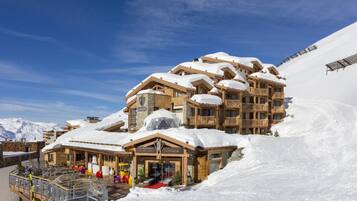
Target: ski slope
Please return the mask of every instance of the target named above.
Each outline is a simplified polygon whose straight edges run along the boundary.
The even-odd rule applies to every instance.
[[[343,70],[335,71],[326,73],[326,64],[334,61],[339,60],[357,53],[357,22],[352,24],[330,35],[313,44],[317,46],[317,49],[293,59],[279,67],[279,71],[287,77],[287,83],[286,94],[289,96],[293,96],[301,98],[314,99],[328,99],[346,103],[357,106],[357,86],[356,88],[357,63],[347,67]]]

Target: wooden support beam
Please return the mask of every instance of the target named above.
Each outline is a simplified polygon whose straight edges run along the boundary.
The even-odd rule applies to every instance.
[[[88,168],[88,153],[89,152],[85,151],[85,167]]]
[[[77,151],[73,150],[73,164],[75,167],[76,163],[76,152]]]
[[[99,166],[99,170],[102,171],[102,167],[103,163],[102,154],[99,154],[98,162]]]
[[[188,171],[188,166],[187,151],[188,150],[184,149],[184,155],[182,159],[182,177],[183,185],[186,186],[188,185],[187,174],[188,176],[187,169]]]
[[[197,128],[198,122],[198,109],[195,105],[195,128]]]
[[[117,156],[115,156],[115,163],[114,170],[115,174],[114,172],[115,175],[119,175],[119,171],[118,173],[119,168],[118,165],[119,161],[119,157]]]

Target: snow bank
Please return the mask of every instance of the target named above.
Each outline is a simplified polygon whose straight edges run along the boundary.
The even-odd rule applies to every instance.
[[[355,200],[357,196],[357,119],[357,108],[336,102],[324,101],[294,100],[292,105],[288,107],[287,113],[291,116],[273,128],[278,130],[281,137],[276,138],[267,136],[250,135],[246,136],[230,135],[236,137],[236,144],[245,147],[243,160],[229,163],[225,168],[210,175],[207,180],[195,186],[190,190],[180,192],[168,189],[163,190],[152,193],[137,191],[131,192],[124,200],[145,200],[149,201],[160,200],[180,201],[185,200],[226,200],[230,201],[237,200],[306,200],[310,201],[323,200]]]
[[[196,94],[191,97],[191,100],[201,104],[219,105],[221,105],[223,103],[221,98],[217,96],[208,94]]]

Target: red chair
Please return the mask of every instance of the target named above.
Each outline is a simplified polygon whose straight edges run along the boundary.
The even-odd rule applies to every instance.
[[[96,176],[96,178],[101,179],[99,178],[103,178],[103,176],[102,171],[97,171]]]

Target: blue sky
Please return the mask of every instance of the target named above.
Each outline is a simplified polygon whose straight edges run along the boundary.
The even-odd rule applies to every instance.
[[[0,118],[13,117],[20,117],[36,121],[56,122],[61,123],[67,119],[82,118],[89,116],[103,116],[121,109],[124,105],[124,95],[129,89],[151,73],[165,71],[181,62],[189,61],[198,56],[219,51],[224,51],[237,56],[255,56],[267,63],[279,63],[286,57],[327,35],[352,23],[357,20],[357,1],[347,0],[342,2],[327,0],[322,1],[298,0],[291,1],[223,0],[218,1],[204,0],[153,1],[147,0],[119,1],[34,1],[0,0]]]

